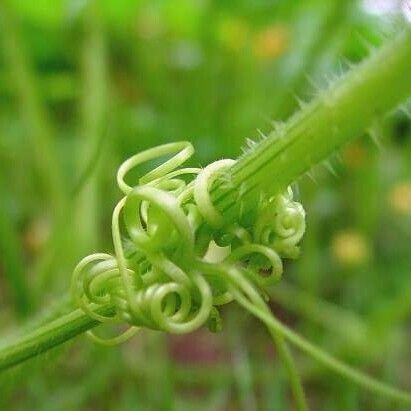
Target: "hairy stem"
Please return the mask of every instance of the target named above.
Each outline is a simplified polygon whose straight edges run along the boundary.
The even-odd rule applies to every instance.
[[[227,176],[214,186],[211,193],[215,204],[225,216],[227,221],[234,220],[238,215],[238,204],[242,205],[243,209],[251,209],[255,200],[262,191],[268,194],[278,193],[314,166],[326,159],[339,148],[362,133],[378,118],[391,110],[407,98],[411,93],[411,27],[372,55],[365,61],[350,71],[327,90],[319,92],[319,96],[295,114],[285,123],[275,128],[271,134],[259,144],[255,144],[231,169],[231,184],[227,184]]]
[[[332,152],[351,139],[357,136],[370,125],[375,118],[390,110],[408,96],[411,91],[411,82],[409,75],[411,56],[411,29],[405,32],[358,67],[351,71],[327,92],[321,93],[319,97],[295,115],[280,129],[275,130],[268,138],[257,145],[240,159],[231,171],[231,186],[223,178],[212,190],[213,199],[228,221],[236,219],[239,203],[248,208],[263,189],[266,193],[277,193],[313,166],[328,157]],[[97,321],[91,319],[77,309],[71,313],[43,326],[13,343],[0,348],[0,370],[11,366],[43,352],[97,325]],[[251,304],[242,304],[251,312],[261,319],[273,334],[286,339],[329,368],[372,391],[380,393],[392,398],[411,401],[411,396],[380,383],[339,361],[308,342],[272,317],[269,312]],[[109,313],[114,309],[108,305],[95,309],[103,313]]]
[[[354,2],[350,0],[342,2],[337,0],[326,2],[303,2],[296,17],[297,21],[293,37],[301,39],[290,50],[290,51],[281,61],[279,71],[275,80],[274,85],[278,91],[273,97],[272,104],[272,111],[277,117],[281,119],[285,118],[292,113],[296,106],[296,102],[293,91],[304,89],[307,79],[306,77],[307,73],[313,73],[315,67],[319,62],[324,52],[330,48],[335,48],[335,36],[341,36],[341,28],[347,24],[347,16],[352,8]]]

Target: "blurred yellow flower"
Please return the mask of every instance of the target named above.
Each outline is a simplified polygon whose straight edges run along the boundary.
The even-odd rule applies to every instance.
[[[368,261],[371,255],[371,251],[370,246],[367,240],[360,232],[353,230],[345,230],[336,234],[332,240],[331,250],[334,258],[341,264],[347,266],[357,266]]]
[[[389,202],[392,210],[398,214],[407,216],[411,215],[411,181],[406,181],[396,184],[391,190],[389,196]]]
[[[227,48],[234,51],[238,51],[243,48],[246,44],[249,36],[249,27],[246,21],[242,20],[238,18],[231,18],[222,21],[219,28],[219,38],[222,44]]]
[[[277,57],[283,53],[286,49],[288,45],[289,41],[289,35],[287,27],[283,25],[276,24],[276,25],[271,26],[264,28],[258,32],[256,34],[253,41],[253,52],[256,57],[262,60],[268,60],[273,59]]]

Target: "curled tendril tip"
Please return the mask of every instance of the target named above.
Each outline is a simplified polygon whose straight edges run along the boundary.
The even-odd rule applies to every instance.
[[[194,152],[192,144],[184,142],[163,145],[139,153],[124,162],[117,172],[117,183],[124,195],[114,209],[112,217],[112,231],[114,254],[96,253],[82,259],[73,272],[71,287],[72,299],[85,314],[101,323],[126,324],[129,329],[114,338],[103,338],[90,331],[86,332],[96,343],[112,345],[126,341],[143,327],[178,334],[189,333],[206,324],[211,331],[219,331],[222,326],[219,308],[233,300],[261,320],[268,328],[287,371],[298,410],[306,410],[307,406],[301,381],[284,339],[288,340],[329,368],[369,390],[393,399],[411,403],[410,394],[380,382],[339,361],[295,333],[276,319],[266,303],[264,288],[280,280],[283,272],[283,258],[296,258],[299,252],[298,245],[305,231],[305,213],[302,205],[294,200],[291,187],[281,194],[270,197],[261,192],[249,214],[245,217],[240,185],[235,223],[228,223],[213,203],[209,191],[216,180],[229,185],[227,169],[235,165],[235,161],[227,159],[214,162],[203,169],[182,167]],[[170,157],[159,166],[139,178],[136,185],[132,186],[124,180],[129,171],[145,162],[165,157]],[[98,313],[101,306],[109,306],[114,315],[102,315]]]
[[[236,223],[227,224],[223,216],[213,204],[209,190],[217,178],[225,179],[224,171],[236,164],[234,160],[226,159],[213,162],[203,169],[182,167],[195,151],[188,142],[178,142],[159,146],[139,153],[125,161],[118,169],[117,183],[124,196],[113,210],[112,231],[114,254],[96,253],[81,260],[73,272],[71,290],[74,301],[87,315],[103,323],[126,323],[130,329],[117,337],[104,339],[89,331],[89,336],[99,343],[114,345],[126,340],[142,327],[178,334],[189,333],[207,323],[212,331],[220,329],[219,307],[233,300],[240,302],[245,299],[265,310],[264,287],[279,281],[283,271],[282,257],[295,258],[298,254],[298,245],[305,231],[305,213],[302,205],[293,200],[293,192],[289,187],[285,193],[269,197],[262,195],[255,205],[253,222],[243,223],[240,214]],[[139,178],[135,185],[126,182],[125,178],[130,171],[143,163],[168,156],[165,162]],[[112,317],[97,314],[95,307],[107,304],[114,305],[115,313]]]

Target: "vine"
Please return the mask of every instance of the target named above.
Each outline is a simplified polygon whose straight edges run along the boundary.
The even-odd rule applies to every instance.
[[[87,257],[78,264],[73,274],[71,288],[72,297],[79,308],[44,324],[0,348],[0,370],[6,369],[85,332],[97,342],[110,345],[125,341],[143,327],[178,334],[190,332],[206,324],[212,332],[221,329],[220,306],[235,301],[263,322],[271,334],[290,377],[291,386],[299,409],[306,409],[306,403],[301,383],[285,339],[332,370],[371,391],[393,399],[411,403],[411,394],[383,384],[339,361],[312,344],[277,320],[267,305],[265,287],[280,280],[283,270],[283,259],[298,257],[298,245],[305,231],[305,216],[303,207],[293,199],[292,189],[286,188],[301,175],[368,127],[376,117],[391,110],[410,95],[409,63],[411,56],[411,30],[409,28],[315,99],[237,160],[219,160],[202,169],[182,166],[194,152],[192,145],[184,142],[168,144],[139,153],[123,163],[118,172],[117,182],[124,195],[114,210],[112,220],[114,254],[98,253]],[[91,330],[101,324],[126,323],[129,329],[116,337],[106,340]],[[126,181],[129,172],[143,163],[168,157],[160,166],[140,177],[136,185]],[[216,247],[222,248],[217,257]]]
[[[112,232],[115,254],[93,254],[83,259],[74,270],[71,289],[73,297],[77,304],[86,314],[100,322],[125,321],[133,327],[143,326],[168,332],[183,333],[191,332],[208,321],[218,319],[218,307],[233,300],[228,272],[235,266],[258,289],[276,282],[281,278],[283,267],[281,257],[295,257],[298,253],[298,244],[305,232],[305,214],[302,205],[293,200],[293,194],[290,188],[283,194],[270,197],[261,196],[256,207],[258,211],[257,217],[246,226],[237,223],[226,225],[223,216],[214,208],[209,195],[209,187],[219,174],[235,163],[232,159],[216,161],[203,169],[193,168],[178,168],[194,152],[190,143],[173,143],[150,149],[138,154],[121,165],[117,177],[118,184],[125,195],[114,209],[112,220]],[[125,182],[125,176],[133,168],[146,161],[169,154],[177,153],[172,158],[140,178],[138,185],[133,188]],[[112,303],[116,308],[116,315],[107,318],[95,313],[89,307],[91,303],[103,305]],[[220,261],[208,262],[215,244],[224,247],[227,255]],[[124,227],[128,237],[121,236],[120,213],[124,213]],[[127,242],[128,252],[124,251]]]
[[[237,299],[235,295],[248,295],[263,310],[268,312],[262,296],[264,287],[279,281],[283,271],[282,257],[295,257],[298,253],[298,244],[305,232],[305,213],[301,204],[294,201],[291,187],[283,194],[269,197],[261,196],[256,207],[258,216],[246,226],[240,223],[226,224],[223,217],[213,205],[209,193],[210,185],[236,161],[227,159],[214,162],[205,168],[179,168],[195,151],[190,143],[181,142],[163,145],[142,152],[125,161],[118,170],[117,179],[118,185],[125,195],[114,209],[112,220],[112,232],[115,254],[93,254],[83,259],[74,270],[71,287],[73,299],[86,315],[102,323],[125,322],[130,326],[126,331],[115,338],[103,339],[90,330],[86,333],[96,342],[108,345],[116,344],[130,338],[142,327],[178,334],[189,333],[207,323],[211,330],[217,330],[221,324],[219,307]],[[281,335],[272,330],[273,337],[290,376],[294,393],[300,409],[306,409],[303,391],[292,358]],[[134,168],[146,162],[166,155],[173,156],[153,170],[139,178],[139,184],[132,188],[124,178]],[[92,311],[95,304],[115,306],[115,315],[103,316]],[[217,245],[224,247],[225,255],[220,261],[213,258],[213,248]],[[238,276],[245,279],[255,293],[239,288]],[[124,228],[128,238],[122,239],[119,216],[124,213]],[[130,246],[125,250],[126,243]]]
[[[203,168],[179,168],[194,152],[190,143],[180,142],[156,147],[135,155],[120,166],[117,176],[118,185],[125,195],[114,209],[112,220],[114,255],[98,253],[84,258],[74,270],[71,287],[73,299],[84,313],[100,323],[126,322],[130,327],[123,334],[109,339],[103,339],[92,331],[87,331],[88,336],[98,343],[109,345],[120,343],[131,337],[142,327],[179,334],[192,332],[206,323],[212,332],[221,328],[219,307],[234,300],[263,322],[271,334],[287,370],[298,409],[307,409],[303,389],[295,366],[285,341],[286,338],[305,352],[335,371],[368,389],[394,399],[411,402],[411,395],[381,383],[355,370],[325,353],[280,323],[267,306],[264,288],[279,281],[283,271],[283,258],[294,258],[298,256],[298,245],[305,231],[305,213],[302,205],[294,200],[291,188],[279,195],[271,196],[261,194],[255,205],[255,211],[245,219],[240,205],[236,223],[228,223],[212,203],[209,190],[215,179],[220,178],[230,185],[227,169],[236,163],[232,159],[219,160]],[[125,178],[129,171],[145,162],[167,155],[172,157],[153,170],[139,178],[139,183],[134,187],[125,182]],[[95,312],[98,307],[110,306],[115,308],[107,316]],[[213,256],[213,248],[220,246],[223,252]],[[124,217],[124,228],[120,223],[121,213]]]

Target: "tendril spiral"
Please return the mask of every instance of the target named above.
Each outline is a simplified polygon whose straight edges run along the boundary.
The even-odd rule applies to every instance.
[[[82,259],[73,272],[71,290],[74,302],[86,314],[102,323],[126,323],[130,328],[115,338],[104,339],[89,331],[89,336],[99,343],[114,344],[124,341],[143,327],[179,334],[188,333],[206,324],[213,330],[220,328],[219,307],[233,300],[240,302],[245,298],[260,304],[263,288],[280,280],[283,270],[282,258],[295,258],[298,253],[298,245],[305,231],[305,213],[303,207],[294,200],[291,187],[284,193],[269,197],[262,195],[255,207],[255,217],[252,222],[228,224],[213,203],[209,191],[214,182],[235,164],[235,160],[225,159],[214,162],[203,169],[182,167],[194,152],[193,146],[185,141],[159,146],[139,153],[124,162],[118,169],[117,183],[124,196],[115,207],[112,218],[113,255],[101,253],[93,254]],[[165,158],[164,162],[138,179],[137,184],[126,183],[126,178],[130,171],[148,161]],[[115,308],[113,316],[103,316],[96,313],[96,306],[111,305]],[[216,250],[223,242],[223,247],[217,257]]]

